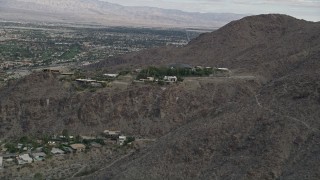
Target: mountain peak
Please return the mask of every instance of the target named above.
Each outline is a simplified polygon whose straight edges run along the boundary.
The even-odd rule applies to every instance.
[[[217,30],[210,33],[206,33],[193,40],[184,48],[175,49],[173,54],[170,48],[164,48],[157,50],[157,53],[142,52],[135,55],[131,54],[121,58],[125,62],[142,65],[159,65],[159,58],[163,64],[173,63],[177,62],[177,57],[183,59],[183,63],[194,65],[202,65],[224,67],[235,69],[251,74],[258,74],[268,79],[287,72],[298,64],[304,62],[306,52],[311,52],[311,49],[317,50],[317,42],[320,42],[320,35],[319,33],[320,23],[310,22],[294,18],[286,15],[272,14],[267,15],[262,15],[246,17],[232,22]]]
[[[205,34],[193,40],[191,43],[198,43],[203,41],[207,42],[207,39],[211,39],[217,36],[222,37],[229,37],[228,39],[234,38],[234,42],[235,41],[243,38],[247,40],[247,43],[259,43],[261,38],[269,37],[269,40],[272,40],[280,36],[289,31],[301,29],[305,24],[312,23],[304,20],[300,20],[290,16],[281,14],[261,14],[263,15],[248,16],[243,18],[239,20],[233,21],[214,32]]]

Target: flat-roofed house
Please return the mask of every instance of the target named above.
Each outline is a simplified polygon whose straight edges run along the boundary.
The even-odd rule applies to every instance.
[[[153,77],[147,77],[147,81],[154,81],[156,79]]]
[[[85,150],[86,146],[83,144],[71,144],[70,147],[75,150],[77,151],[75,152],[81,152]]]
[[[115,78],[119,76],[119,74],[104,74],[104,76],[111,78]]]
[[[88,79],[76,79],[77,82],[83,83],[87,83],[98,82],[96,80]]]
[[[164,79],[165,82],[177,82],[177,77],[175,76],[165,76]]]
[[[33,162],[33,159],[28,155],[30,154],[22,154],[24,155],[19,155],[17,158],[18,164],[21,165],[31,163]]]
[[[64,154],[64,151],[58,148],[52,148],[51,153],[56,155],[63,154]]]
[[[120,136],[121,132],[122,131],[115,131],[105,130],[104,133],[107,137],[112,138],[118,138]]]
[[[217,68],[217,70],[224,71],[231,71],[227,68]]]

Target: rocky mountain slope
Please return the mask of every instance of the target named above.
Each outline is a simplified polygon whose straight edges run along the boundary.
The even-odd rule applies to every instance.
[[[183,48],[165,48],[149,50],[107,60],[89,68],[93,70],[97,67],[116,70],[123,67],[181,62],[197,65],[208,65],[231,68],[233,75],[229,78],[203,78],[187,79],[181,84],[163,87],[150,85],[131,85],[124,89],[105,89],[94,92],[80,92],[71,84],[61,80],[53,74],[35,73],[25,78],[11,83],[0,91],[0,109],[1,137],[48,132],[59,132],[67,127],[73,133],[81,132],[89,134],[108,128],[120,129],[127,134],[154,137],[158,139],[151,146],[124,158],[90,175],[81,177],[84,179],[320,179],[320,152],[320,115],[318,110],[320,106],[320,58],[319,38],[320,24],[299,20],[283,15],[261,15],[246,18],[233,22],[214,32],[202,35]]]
[[[319,42],[320,24],[297,20],[287,16],[279,15],[264,15],[246,18],[231,23],[215,32],[203,35],[192,42],[186,47],[175,50],[175,56],[168,55],[162,62],[175,61],[176,57],[180,57],[179,61],[195,64],[206,64],[229,67],[241,74],[246,73],[256,76],[260,84],[252,87],[242,82],[240,87],[247,87],[243,93],[243,89],[236,87],[234,101],[230,100],[219,102],[219,108],[212,109],[204,116],[194,118],[184,125],[166,135],[161,137],[154,146],[140,153],[134,155],[111,167],[83,179],[95,178],[100,179],[106,178],[115,179],[258,179],[319,179],[320,137],[320,115],[318,111],[320,107],[320,75]],[[150,61],[143,61],[151,64],[171,50],[154,50]],[[145,56],[138,53],[137,58],[131,57],[122,58],[122,62],[134,63],[142,61]],[[208,98],[215,93],[207,90],[206,94]],[[223,90],[228,92],[230,85]]]
[[[97,0],[70,0],[66,1],[62,0],[0,0],[0,18],[8,20],[48,22],[75,23],[84,24],[116,25],[121,26],[144,26],[161,27],[165,26],[176,27],[205,27],[207,28],[220,27],[228,22],[244,17],[243,15],[228,13],[197,13],[185,12],[177,10],[171,10],[147,7],[128,7]]]
[[[140,66],[157,65],[164,65],[175,62],[182,62],[194,65],[204,65],[230,68],[237,72],[252,73],[268,79],[276,76],[279,77],[293,70],[293,69],[306,62],[306,60],[318,53],[320,38],[319,23],[308,22],[303,20],[298,20],[290,16],[273,14],[273,15],[250,16],[237,21],[232,22],[214,32],[203,34],[189,43],[186,47],[179,48],[171,47],[167,47],[139,52],[125,56],[110,59],[95,65],[94,68],[99,67],[103,67],[114,68],[114,65],[129,64]]]

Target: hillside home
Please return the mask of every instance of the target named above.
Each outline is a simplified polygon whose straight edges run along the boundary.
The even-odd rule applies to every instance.
[[[48,144],[51,146],[55,146],[56,144],[56,142],[54,141],[48,141]]]
[[[75,152],[81,152],[85,150],[86,146],[83,144],[74,144],[70,145],[71,148],[75,150],[77,151]]]
[[[120,136],[121,132],[122,131],[115,131],[105,130],[104,133],[107,137],[112,138],[118,138]]]
[[[5,159],[7,159],[16,158],[17,154],[13,153],[9,153],[11,154],[6,154],[0,155]]]
[[[98,82],[96,80],[88,79],[76,79],[77,82],[84,83],[89,83]]]
[[[52,148],[51,153],[57,155],[64,154],[64,151],[58,148]]]
[[[153,77],[148,77],[145,79],[139,79],[140,82],[151,82],[155,81],[155,78]]]
[[[154,81],[156,79],[153,77],[147,77],[147,81]]]
[[[172,64],[168,65],[168,68],[173,69],[192,69],[192,66],[188,64],[178,63],[174,63],[176,64]]]
[[[57,139],[61,140],[65,140],[69,138],[69,135],[68,137],[66,136],[61,135],[57,137],[59,138]]]
[[[217,70],[224,71],[231,71],[227,68],[217,68]]]
[[[228,77],[230,76],[231,72],[228,68],[216,68],[215,71],[216,69],[215,73],[216,75],[214,76]]]
[[[119,143],[121,146],[125,144],[124,143],[126,140],[127,139],[126,136],[119,136]]]
[[[23,144],[19,143],[17,145],[17,149],[21,149],[23,146]]]
[[[118,77],[119,74],[105,74],[103,75],[109,78],[114,78]]]
[[[36,153],[32,153],[31,156],[33,157],[34,161],[41,161],[45,159],[46,155],[44,152],[38,152]]]
[[[4,157],[0,156],[0,169],[4,168],[3,167],[3,158]]]
[[[73,153],[74,152],[72,148],[64,146],[62,148],[64,152],[65,150],[65,153]]]
[[[133,72],[139,73],[143,70],[141,69],[135,69],[135,71]]]
[[[33,159],[28,155],[30,154],[22,154],[24,155],[19,155],[17,158],[18,164],[21,165],[31,163],[33,162]]]
[[[100,88],[104,86],[100,83],[98,82],[93,82],[89,84],[93,87],[95,87]]]
[[[177,77],[175,76],[165,76],[164,79],[165,82],[177,82]]]
[[[43,148],[44,147],[38,147],[37,149],[36,147],[34,151],[37,152],[42,152]]]

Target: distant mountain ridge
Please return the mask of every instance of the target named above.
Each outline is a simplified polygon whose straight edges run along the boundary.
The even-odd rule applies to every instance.
[[[206,27],[210,28],[215,27],[219,27],[233,20],[239,19],[247,15],[227,13],[205,13],[185,12],[178,10],[173,10],[148,7],[129,7],[111,3],[94,0],[70,0],[66,1],[60,0],[0,0],[0,18],[6,20],[20,21],[57,22],[78,23],[93,24],[112,25],[145,26],[160,27],[164,26],[173,27]]]

